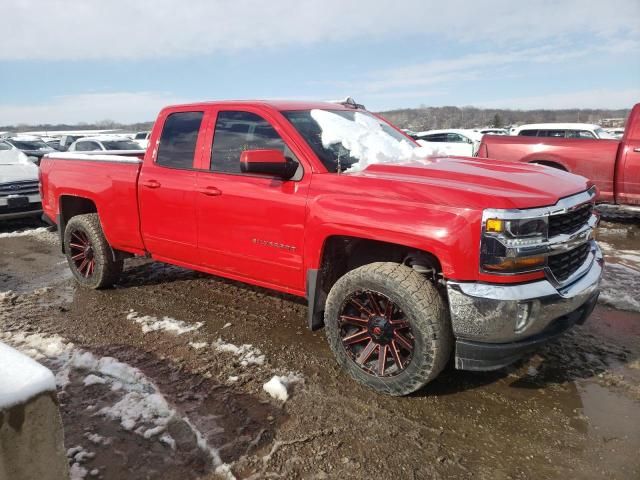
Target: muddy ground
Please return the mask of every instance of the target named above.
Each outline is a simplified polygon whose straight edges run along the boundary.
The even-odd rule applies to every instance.
[[[119,422],[96,415],[96,410],[112,401],[113,391],[101,384],[83,385],[76,372],[59,395],[68,449],[79,445],[90,454],[78,459],[87,478],[122,479],[164,478],[171,479],[212,478],[341,478],[488,478],[492,479],[591,478],[640,479],[640,312],[619,310],[613,306],[634,310],[640,295],[640,226],[605,223],[598,233],[606,245],[607,261],[620,267],[607,274],[607,294],[589,321],[512,367],[492,373],[468,373],[449,369],[425,389],[407,398],[387,398],[357,385],[336,366],[322,332],[309,332],[305,327],[306,306],[301,299],[141,259],[127,260],[125,275],[116,288],[98,292],[78,289],[69,274],[54,233],[44,232],[0,239],[0,293],[0,311],[0,330],[7,335],[27,334],[58,335],[97,356],[109,356],[138,368],[152,381],[179,415],[166,427],[175,445],[125,430]],[[143,333],[141,325],[127,318],[132,309],[139,315],[173,318],[201,328],[180,335],[162,330]],[[261,386],[274,375],[301,374],[285,404],[270,397]],[[211,346],[219,339],[237,345],[250,344],[265,356],[264,364],[243,365],[239,357]],[[194,432],[199,433],[229,469],[214,473],[211,458]],[[16,222],[0,226],[0,233],[37,228],[36,224]]]

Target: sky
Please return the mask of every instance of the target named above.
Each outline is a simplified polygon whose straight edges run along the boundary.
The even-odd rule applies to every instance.
[[[91,122],[109,120],[125,123],[152,120],[162,106],[175,103],[222,99],[276,98],[326,100],[351,96],[374,112],[407,107],[451,105],[524,109],[543,108],[627,108],[640,101],[640,0],[475,0],[391,0],[13,0],[3,3],[0,49],[0,125]]]

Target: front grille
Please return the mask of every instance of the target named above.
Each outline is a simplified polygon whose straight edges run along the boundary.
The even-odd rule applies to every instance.
[[[573,274],[585,261],[590,251],[591,247],[590,243],[586,243],[568,252],[556,255],[553,255],[548,258],[548,266],[554,276],[559,282],[563,282]]]
[[[0,197],[5,197],[11,195],[33,195],[39,193],[39,183],[36,179],[36,181],[21,181],[8,183],[4,183],[0,184]]]
[[[581,228],[585,224],[586,224],[592,213],[594,204],[588,203],[569,212],[561,214],[553,215],[549,216],[549,236],[550,238],[560,234],[570,234],[575,232]]]

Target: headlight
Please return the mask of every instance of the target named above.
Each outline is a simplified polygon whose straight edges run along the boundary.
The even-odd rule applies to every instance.
[[[547,257],[544,250],[540,248],[547,239],[548,226],[547,217],[535,217],[513,219],[489,218],[484,221],[483,226],[481,249],[481,266],[482,270],[493,273],[521,273],[534,271],[542,269],[546,265]]]

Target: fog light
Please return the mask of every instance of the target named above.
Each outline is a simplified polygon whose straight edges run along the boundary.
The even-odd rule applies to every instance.
[[[529,323],[531,310],[531,306],[530,303],[522,303],[517,305],[517,312],[515,325],[514,329],[515,333],[520,333],[525,330]]]

